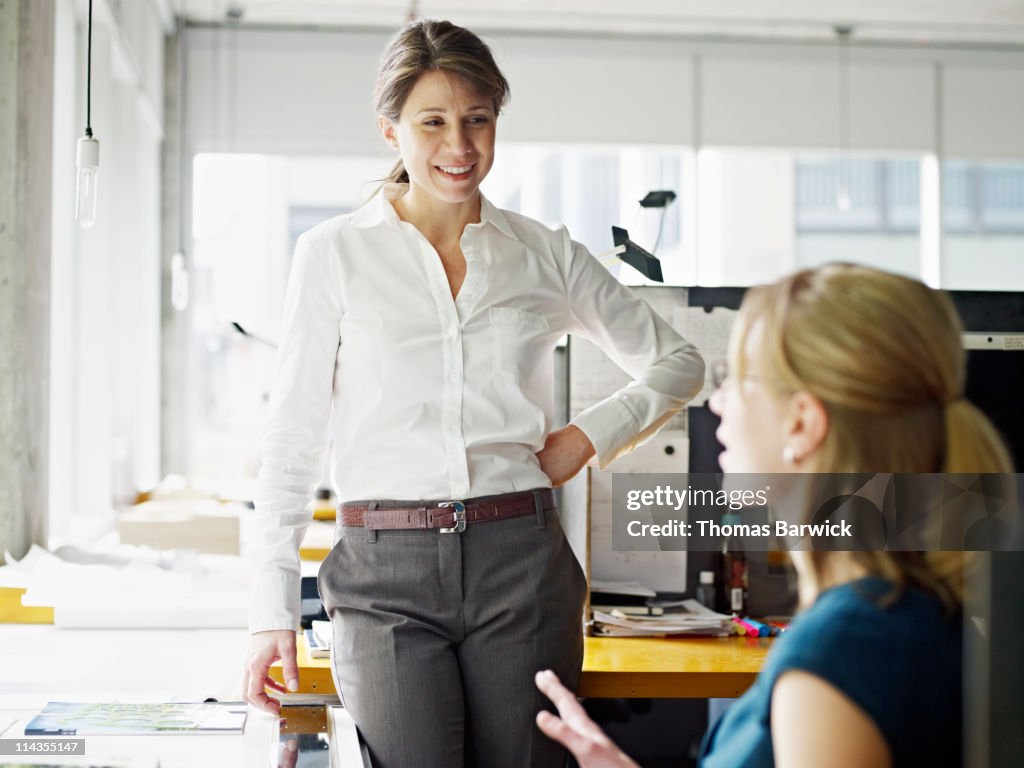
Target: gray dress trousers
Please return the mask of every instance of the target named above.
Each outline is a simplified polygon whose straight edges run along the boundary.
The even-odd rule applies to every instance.
[[[554,508],[538,514],[470,525],[460,534],[423,530],[368,531],[358,527],[338,527],[338,541],[318,572],[320,594],[333,626],[332,672],[338,692],[368,746],[376,768],[560,768],[566,764],[566,750],[545,737],[535,726],[536,713],[551,705],[534,686],[535,671],[552,668],[569,687],[577,686],[583,655],[582,612],[586,589],[585,577],[567,542]]]

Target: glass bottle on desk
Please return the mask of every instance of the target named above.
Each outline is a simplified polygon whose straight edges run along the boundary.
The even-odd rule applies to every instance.
[[[699,572],[699,582],[696,591],[696,600],[709,609],[713,610],[717,610],[714,579],[714,571],[703,570]]]
[[[723,537],[722,562],[722,577],[721,581],[725,608],[725,612],[731,612],[741,614],[745,611],[748,585],[748,569],[747,556],[741,538],[735,535]],[[722,525],[735,526],[741,523],[742,519],[739,515],[728,513],[722,515]]]

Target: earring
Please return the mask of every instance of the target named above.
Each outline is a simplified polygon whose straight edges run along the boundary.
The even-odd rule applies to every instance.
[[[796,456],[796,452],[792,445],[786,445],[783,451],[783,460],[786,465],[795,465],[798,460]]]

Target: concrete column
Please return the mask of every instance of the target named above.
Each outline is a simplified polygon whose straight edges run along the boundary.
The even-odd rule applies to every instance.
[[[0,351],[0,551],[8,550],[16,557],[22,556],[33,542],[46,545],[48,501],[49,327],[52,179],[54,0],[0,0]]]
[[[188,474],[188,368],[189,330],[191,318],[191,301],[184,311],[176,310],[172,304],[172,258],[180,252],[186,270],[191,273],[190,242],[187,230],[188,217],[183,209],[183,187],[192,176],[183,158],[186,148],[184,142],[184,25],[180,23],[175,33],[165,38],[164,73],[164,140],[162,148],[161,276],[161,474]]]

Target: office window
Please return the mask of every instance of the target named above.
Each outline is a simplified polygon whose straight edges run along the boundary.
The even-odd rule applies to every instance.
[[[508,144],[498,146],[494,168],[482,188],[496,205],[545,221],[565,224],[573,238],[597,255],[612,249],[611,225],[627,228],[633,240],[648,250],[657,249],[657,256],[662,259],[666,282],[684,283],[684,192],[685,166],[693,160],[683,148],[660,148],[605,146],[591,147]],[[661,209],[641,209],[639,202],[649,191],[662,189],[673,190],[678,196],[665,210],[663,220]],[[624,282],[642,281],[643,277],[628,270],[618,271]],[[619,270],[613,260],[613,271]]]
[[[943,224],[946,232],[967,232],[974,228],[978,218],[975,211],[978,194],[973,188],[976,183],[976,175],[968,163],[955,161],[944,163],[942,176],[943,210]]]
[[[773,149],[705,147],[698,152],[696,186],[698,229],[697,285],[750,285],[773,280],[797,268],[837,261],[867,264],[914,276],[920,276],[920,159],[900,156],[848,157]]]
[[[950,235],[966,234],[987,235],[1010,234],[1024,234],[1024,163],[971,162],[962,160],[951,160],[944,163],[943,174],[944,229]]]
[[[794,267],[808,267],[830,262],[841,261],[864,264],[920,278],[922,261],[920,236],[921,216],[921,161],[920,157],[802,154],[793,155],[794,179]]]
[[[942,219],[944,234],[942,257],[942,287],[950,289],[1024,291],[1024,162],[982,161],[953,158],[944,162],[942,168]]]
[[[574,238],[596,253],[612,248],[611,225],[626,227],[645,248],[654,248],[661,211],[640,208],[639,201],[647,192],[657,189],[671,189],[679,196],[667,209],[659,247],[669,249],[680,242],[682,231],[682,211],[683,151],[624,147],[579,147],[552,145],[535,146],[510,144],[498,147],[494,168],[483,186],[484,192],[498,205],[544,221],[565,223]]]
[[[826,157],[796,157],[796,219],[798,231],[819,232],[867,231],[882,232],[914,231],[919,227],[920,209],[920,165],[918,160],[826,156]]]
[[[208,478],[221,487],[255,476],[259,465],[258,444],[275,367],[277,338],[286,283],[297,237],[317,223],[360,206],[388,169],[388,160],[362,157],[316,158],[227,154],[203,154],[196,157],[193,172],[193,204],[192,337],[189,370],[190,467],[192,475]],[[238,333],[235,322],[251,335]]]
[[[884,180],[884,204],[883,209],[888,229],[894,232],[916,232],[920,226],[921,204],[921,182],[920,161],[916,159],[895,159],[880,162]]]
[[[986,231],[1024,233],[1024,164],[985,167],[982,171],[981,200],[981,222]]]

